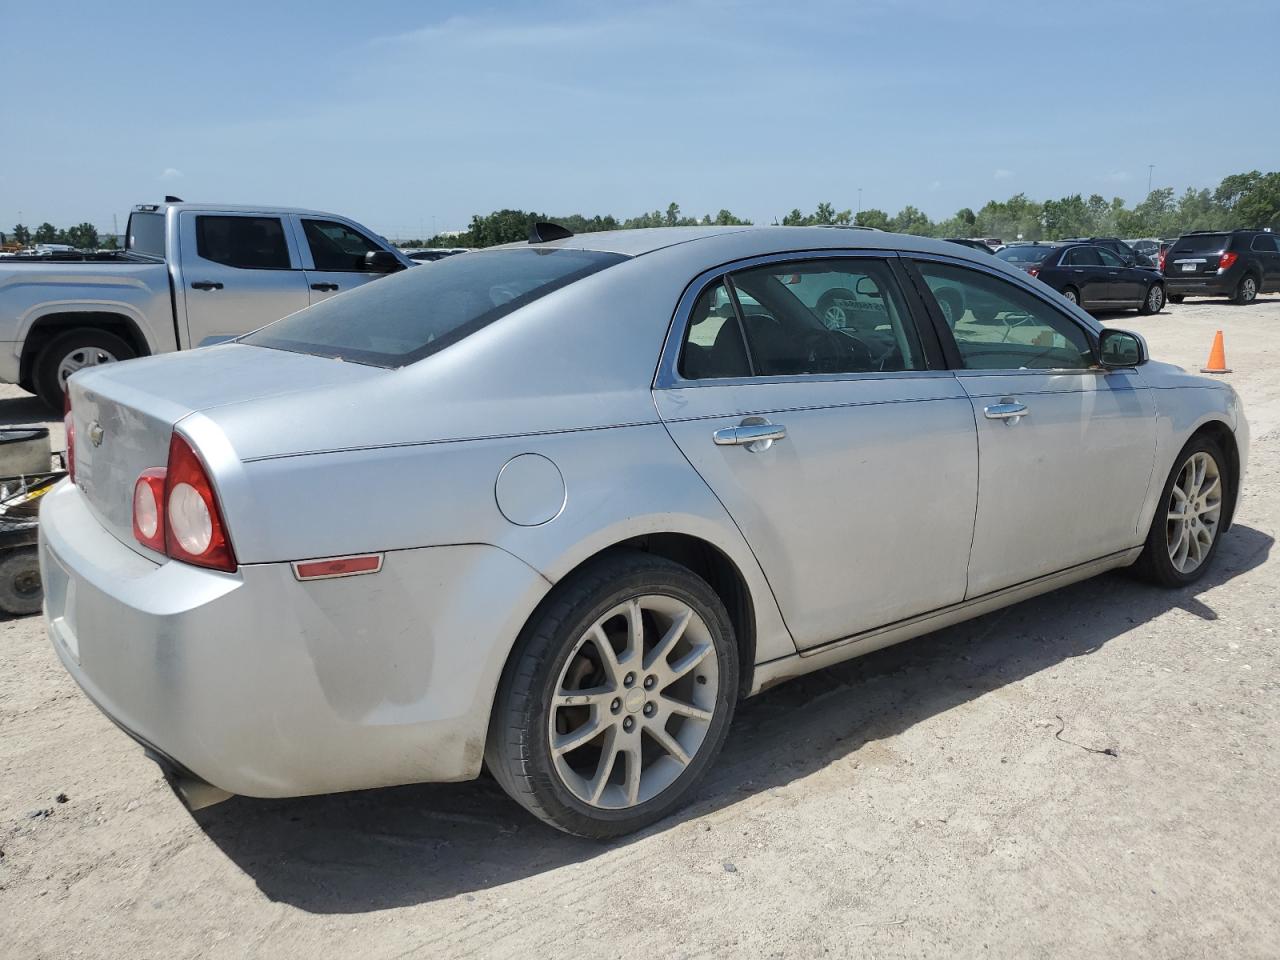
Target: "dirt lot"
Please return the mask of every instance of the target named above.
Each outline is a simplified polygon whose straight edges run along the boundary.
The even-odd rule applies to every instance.
[[[294,801],[233,800],[193,816],[185,812],[141,752],[94,709],[57,664],[37,617],[0,623],[0,957],[151,957],[748,956],[1259,957],[1280,955],[1280,711],[1277,706],[1278,558],[1272,555],[1280,511],[1280,296],[1247,309],[1208,302],[1172,306],[1158,318],[1119,317],[1111,322],[1145,333],[1156,356],[1198,369],[1219,327],[1255,433],[1246,497],[1209,577],[1193,590],[1165,593],[1112,574],[771,691],[743,706],[722,761],[690,810],[633,839],[604,846],[564,838],[525,814],[489,783],[404,788]],[[21,422],[37,414],[33,400],[0,399],[0,422]]]

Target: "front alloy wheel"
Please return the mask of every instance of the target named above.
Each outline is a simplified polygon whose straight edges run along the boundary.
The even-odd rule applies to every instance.
[[[485,763],[501,786],[522,805],[555,828],[584,837],[605,838],[629,833],[662,818],[681,804],[717,755],[725,739],[737,696],[738,673],[736,640],[724,605],[708,583],[684,566],[647,553],[620,550],[605,555],[558,583],[523,630],[498,690],[485,749]]]
[[[1166,541],[1171,564],[1179,572],[1187,576],[1197,570],[1209,555],[1215,542],[1222,513],[1222,486],[1220,470],[1211,453],[1201,451],[1193,454],[1185,462],[1171,490],[1167,506],[1167,528]]]

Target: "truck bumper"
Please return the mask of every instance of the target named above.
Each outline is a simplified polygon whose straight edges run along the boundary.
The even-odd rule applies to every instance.
[[[76,487],[65,481],[43,499],[40,554],[49,638],[65,668],[101,710],[181,777],[190,776],[231,793],[262,797],[295,796],[424,781],[464,780],[478,776],[494,693],[514,637],[550,584],[530,567],[495,546],[463,545],[391,552],[379,574],[299,583],[286,563],[243,565],[235,574],[212,571],[173,561],[158,564],[127,547],[99,524]]]

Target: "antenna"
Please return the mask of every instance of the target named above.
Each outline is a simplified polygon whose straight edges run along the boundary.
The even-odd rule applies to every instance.
[[[528,242],[531,244],[549,242],[549,241],[566,239],[575,236],[570,230],[558,224],[542,222],[535,222],[529,227]]]

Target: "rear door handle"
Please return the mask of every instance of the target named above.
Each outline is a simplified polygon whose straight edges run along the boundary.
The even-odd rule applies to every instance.
[[[214,281],[194,281],[190,286],[194,289],[207,291],[224,289],[223,283]]]
[[[318,291],[335,291],[339,290],[339,286],[337,283],[325,282],[319,282],[310,284],[310,289]]]
[[[737,426],[719,429],[713,433],[713,443],[722,446],[745,446],[749,452],[761,452],[768,449],[773,442],[786,438],[786,429],[784,425],[770,423],[762,418],[747,418]]]
[[[1001,402],[984,407],[984,414],[987,419],[998,420],[1004,420],[1011,423],[1024,416],[1029,415],[1028,407],[1020,402],[1005,397]]]

